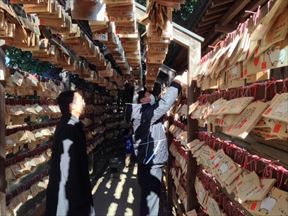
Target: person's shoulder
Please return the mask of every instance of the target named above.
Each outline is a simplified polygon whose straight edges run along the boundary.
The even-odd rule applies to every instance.
[[[127,103],[124,105],[128,108],[134,108],[132,109],[137,108],[139,108],[137,107],[141,108],[142,104],[134,103]]]
[[[72,118],[68,118],[70,119],[67,119],[63,121],[59,122],[58,127],[62,129],[60,130],[64,133],[70,133],[77,132],[79,129],[79,125],[81,124],[80,120]]]

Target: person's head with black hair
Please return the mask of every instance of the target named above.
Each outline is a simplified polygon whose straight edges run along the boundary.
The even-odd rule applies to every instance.
[[[138,96],[137,103],[146,104],[151,103],[149,104],[153,104],[155,102],[155,98],[154,95],[145,88],[143,88],[145,89],[138,92]]]
[[[85,108],[85,102],[82,96],[79,92],[70,90],[60,93],[60,94],[57,98],[57,102],[60,108],[62,115],[65,116],[70,115],[70,114],[78,118],[80,117],[80,116],[83,112]]]

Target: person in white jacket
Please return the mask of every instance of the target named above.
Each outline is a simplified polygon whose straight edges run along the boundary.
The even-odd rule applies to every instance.
[[[164,95],[158,102],[152,94],[145,90],[138,92],[138,104],[127,104],[126,109],[126,121],[132,121],[134,134],[134,149],[138,166],[138,182],[141,188],[140,211],[140,215],[158,216],[159,210],[160,196],[162,185],[162,168],[168,159],[168,149],[166,136],[163,123],[163,117],[172,106],[176,100],[181,91],[183,82],[182,77],[185,77],[182,75],[177,75]]]

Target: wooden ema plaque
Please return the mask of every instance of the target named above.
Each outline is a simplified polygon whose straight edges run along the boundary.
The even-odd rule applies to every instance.
[[[131,18],[134,19],[134,7],[132,4],[130,5],[123,6],[119,5],[114,6],[108,5],[106,7],[106,11],[109,17],[109,20],[113,22],[124,21],[126,20],[127,21],[131,20]]]
[[[71,5],[71,17],[76,20],[97,20],[98,17],[103,17],[105,12],[104,7],[104,6],[101,2],[92,0],[84,0],[86,1],[80,0],[73,0],[72,3],[74,5]]]
[[[148,50],[153,53],[163,53],[167,54],[168,52],[168,50],[169,44],[165,43],[157,43],[149,44],[148,42],[147,49]]]
[[[262,41],[261,46],[261,51],[265,51],[266,50],[275,44],[282,41],[287,37],[288,31],[288,16],[287,12],[288,8],[287,6],[280,15],[278,15],[276,19],[273,23]]]
[[[236,116],[234,120],[230,126],[224,129],[224,133],[234,136],[241,137],[239,138],[245,139],[250,132],[261,118],[262,114],[265,110],[268,105],[269,104],[260,101],[256,101],[247,106],[241,113],[240,115]]]
[[[159,65],[163,64],[164,61],[166,57],[166,53],[156,53],[150,52],[148,49],[147,56],[147,64],[161,64]]]
[[[41,3],[45,4],[47,2],[43,0],[44,1],[36,0],[10,0],[10,4],[25,4],[23,5],[28,4],[37,4]]]
[[[138,36],[134,38],[120,38],[121,42],[122,45],[124,49],[130,47],[134,47],[132,48],[140,46],[139,45],[139,40]]]
[[[14,23],[9,23],[6,19],[4,10],[0,10],[0,37],[3,39],[7,38],[11,38],[15,36],[15,32],[16,26]]]
[[[61,17],[61,6],[55,1],[49,1],[49,2],[41,4],[24,4],[24,9],[27,14],[36,14],[44,16],[48,16]]]
[[[285,93],[281,94],[277,94],[273,99],[271,104],[268,108],[263,114],[263,117],[272,119],[288,123],[288,93]]]
[[[243,204],[243,205],[247,210],[253,214],[261,216],[275,215],[284,216],[288,214],[288,209],[287,205],[288,193],[279,189],[275,187],[273,187],[266,197],[260,201],[251,201],[244,203]]]
[[[161,64],[147,64],[147,71],[146,80],[155,81],[157,77]]]
[[[215,114],[217,115],[232,114],[238,114],[242,112],[254,98],[252,97],[244,97],[240,98],[237,98],[230,100],[226,102],[225,101],[225,106],[221,107]]]
[[[112,7],[113,6],[117,7],[118,6],[126,6],[133,5],[134,1],[135,0],[104,0],[104,3],[107,5]]]
[[[155,0],[158,4],[172,8],[177,9],[179,9],[181,4],[185,3],[184,2],[183,0],[168,0],[170,1],[164,0]]]
[[[33,51],[32,52],[33,57],[43,61],[48,61],[52,63],[57,65],[60,61],[61,63],[61,53],[60,49],[59,49],[54,45],[50,45],[52,46],[49,46],[48,50],[47,50]]]
[[[134,21],[132,24],[126,25],[119,24],[116,26],[116,30],[117,34],[133,34],[137,32],[136,25],[136,24]]]
[[[33,32],[26,32],[26,30],[20,26],[18,24],[15,28],[15,36],[14,34],[13,38],[6,38],[5,40],[5,44],[7,45],[16,47],[20,49],[31,50],[31,51],[35,49],[37,50],[38,48],[39,39],[39,35],[38,35]]]
[[[93,34],[93,38],[96,40],[99,40],[99,38],[96,33],[99,33],[106,34],[109,29],[108,21],[89,21],[89,25]]]
[[[107,78],[111,78],[117,74],[114,69],[106,69],[108,70],[104,70],[98,71],[98,74],[102,77]]]

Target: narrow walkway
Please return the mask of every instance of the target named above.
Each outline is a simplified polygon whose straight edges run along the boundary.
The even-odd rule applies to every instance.
[[[116,168],[108,167],[101,178],[98,180],[93,189],[92,192],[94,199],[94,204],[96,216],[135,216],[139,215],[140,193],[139,187],[137,181],[137,165],[134,165],[128,168],[124,167],[122,163]]]

